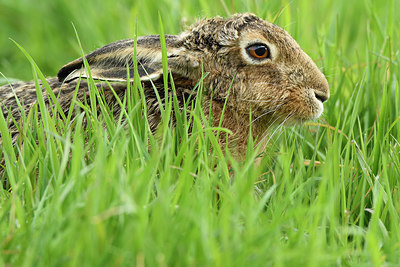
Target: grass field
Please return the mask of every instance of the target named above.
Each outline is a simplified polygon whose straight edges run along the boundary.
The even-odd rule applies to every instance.
[[[80,56],[81,51],[72,24],[76,27],[84,51],[89,52],[112,41],[133,37],[136,29],[140,35],[160,34],[159,13],[162,17],[164,33],[175,34],[201,17],[224,16],[237,12],[252,12],[285,28],[324,71],[331,88],[331,95],[321,119],[299,126],[284,129],[276,135],[260,165],[254,166],[255,152],[250,150],[244,162],[237,162],[228,155],[224,156],[219,148],[209,149],[217,141],[207,127],[201,132],[201,123],[205,124],[199,107],[195,111],[195,133],[190,138],[184,125],[175,129],[163,127],[157,140],[149,132],[145,121],[141,120],[141,105],[128,105],[130,124],[126,126],[103,115],[98,118],[90,113],[91,107],[84,109],[90,118],[88,130],[82,129],[82,116],[78,117],[72,131],[67,122],[54,119],[50,113],[43,115],[43,123],[38,123],[35,111],[25,118],[22,137],[24,144],[12,148],[4,136],[6,130],[0,120],[0,128],[3,139],[2,154],[8,157],[7,172],[13,191],[0,190],[0,266],[293,266],[400,266],[400,58],[400,4],[400,0],[378,1],[283,1],[213,1],[195,0],[85,1],[56,0],[52,1],[0,0],[0,72],[10,80],[33,80],[37,72],[23,53],[9,38],[13,39],[26,50],[46,76],[54,76],[62,65]],[[6,83],[5,77],[0,77],[0,84]]]

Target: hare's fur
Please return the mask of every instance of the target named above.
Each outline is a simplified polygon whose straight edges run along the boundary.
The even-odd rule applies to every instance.
[[[323,74],[310,58],[287,32],[275,25],[263,20],[252,14],[238,14],[226,19],[218,17],[200,21],[179,35],[166,35],[167,54],[169,71],[172,73],[179,100],[183,103],[189,94],[194,94],[193,89],[204,73],[208,73],[204,80],[205,93],[202,102],[207,115],[212,101],[213,121],[218,124],[225,100],[227,105],[224,115],[222,126],[230,129],[233,133],[229,138],[231,147],[239,158],[243,156],[247,143],[251,111],[253,139],[260,141],[271,125],[293,123],[319,117],[322,112],[322,102],[329,98],[329,86]],[[86,56],[92,76],[95,80],[114,82],[112,86],[119,98],[123,98],[126,90],[127,64],[130,71],[129,77],[133,77],[134,40],[122,40],[103,47]],[[137,53],[138,71],[145,89],[150,125],[154,131],[160,120],[160,114],[152,83],[157,86],[162,97],[164,88],[162,76],[162,56],[159,35],[139,37],[137,43]],[[80,84],[77,99],[81,102],[88,94],[88,84],[85,79],[88,75],[82,57],[61,68],[57,78],[51,78],[47,80],[55,95],[59,95],[59,101],[63,109],[67,110],[71,104],[72,96],[79,80]],[[12,84],[0,87],[1,108],[6,117],[11,114],[18,123],[20,117],[19,110],[15,100],[15,94],[23,105],[26,113],[36,101],[36,91],[34,82]],[[269,47],[270,58],[263,60],[255,60],[246,53],[246,47],[256,43],[264,44]],[[106,103],[113,108],[116,117],[120,112],[120,107],[106,82],[102,82]],[[10,119],[9,128],[14,140],[18,133],[16,125]],[[43,87],[44,100],[49,103],[47,96]]]

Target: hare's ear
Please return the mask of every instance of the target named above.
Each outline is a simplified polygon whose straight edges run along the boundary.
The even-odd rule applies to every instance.
[[[133,81],[134,71],[134,64],[133,60],[134,52],[134,39],[129,39],[115,42],[105,46],[85,56],[89,65],[91,75],[93,79],[112,81],[127,81],[127,66],[129,69],[129,76]],[[156,80],[162,76],[162,57],[160,39],[158,35],[139,37],[137,43],[137,51],[138,71],[141,81]],[[189,52],[182,46],[178,36],[166,35],[168,65],[171,72],[178,75],[183,78],[192,79],[196,78],[200,67],[199,60]],[[58,79],[62,82],[67,82],[80,77],[85,78],[89,77],[82,58],[79,58],[62,67],[58,73]]]

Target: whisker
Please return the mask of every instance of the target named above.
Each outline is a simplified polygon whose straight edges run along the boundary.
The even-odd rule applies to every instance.
[[[290,118],[294,116],[295,113],[290,113],[292,114],[288,114],[284,120],[283,119],[282,123],[279,124],[277,128],[270,136],[267,142],[267,144],[269,143],[271,139],[275,134],[278,130],[283,129],[284,127],[285,122],[287,122]]]
[[[258,120],[267,115],[271,113],[275,112],[278,107],[276,107],[276,109],[265,112],[262,114],[258,116],[247,125],[249,126]]]
[[[277,127],[271,135],[269,135],[269,137],[266,143],[267,144],[268,144],[273,136],[280,130],[284,128],[284,124],[292,117],[296,114],[295,113],[291,113],[286,116],[286,117]],[[262,135],[262,137],[258,143],[257,143],[255,147],[256,147],[267,138],[269,129],[278,119],[282,117],[283,116],[278,116],[276,120],[266,129]]]
[[[280,88],[278,87],[282,88],[287,87],[283,85],[278,83],[264,82],[257,82],[253,84],[258,85],[272,85],[277,88]]]
[[[276,106],[273,110],[268,110],[270,111],[265,112],[254,119],[248,126],[263,117],[271,113],[273,113],[274,114],[279,108],[280,107],[284,104],[286,103],[282,103],[282,104]]]
[[[259,103],[271,103],[288,101],[287,99],[283,99],[269,100],[263,100],[247,99],[241,99],[240,101],[252,102]]]
[[[262,137],[256,145],[255,147],[257,147],[268,135],[268,133],[270,129],[274,124],[277,121],[283,116],[281,115],[282,116],[277,116],[275,120],[271,123],[263,133],[261,136],[262,136]]]

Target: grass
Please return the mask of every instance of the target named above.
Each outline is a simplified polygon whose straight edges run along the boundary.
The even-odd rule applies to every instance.
[[[194,134],[190,138],[184,114],[172,114],[173,98],[166,105],[165,117],[177,116],[178,127],[174,131],[166,122],[156,138],[149,132],[147,122],[142,119],[144,105],[140,97],[140,84],[131,84],[127,100],[120,103],[128,109],[118,122],[109,118],[110,110],[98,98],[102,116],[95,116],[96,107],[81,106],[82,113],[71,124],[69,113],[63,121],[51,111],[44,113],[42,122],[38,123],[38,111],[44,111],[41,101],[23,120],[23,145],[11,146],[4,120],[0,114],[0,129],[3,142],[2,149],[13,191],[0,191],[0,265],[19,266],[43,265],[50,266],[146,265],[279,266],[375,266],[400,264],[400,195],[400,142],[399,35],[400,15],[396,12],[400,1],[353,1],[351,8],[348,1],[212,1],[86,1],[46,1],[35,3],[25,0],[3,0],[0,4],[0,71],[9,79],[38,80],[42,72],[51,76],[64,64],[80,56],[81,52],[71,21],[77,28],[85,53],[114,40],[133,37],[137,26],[139,35],[160,33],[159,11],[162,17],[164,33],[177,34],[185,23],[190,24],[198,17],[252,11],[285,28],[324,71],[331,87],[332,96],[324,106],[325,110],[320,120],[284,130],[271,142],[270,155],[263,158],[260,165],[254,166],[255,152],[250,150],[244,162],[237,162],[215,146],[216,139],[204,118],[198,102],[193,110]],[[15,39],[33,59],[29,61],[21,50],[7,38]],[[83,128],[83,113],[89,118],[87,129]],[[93,90],[92,98],[102,96]]]

